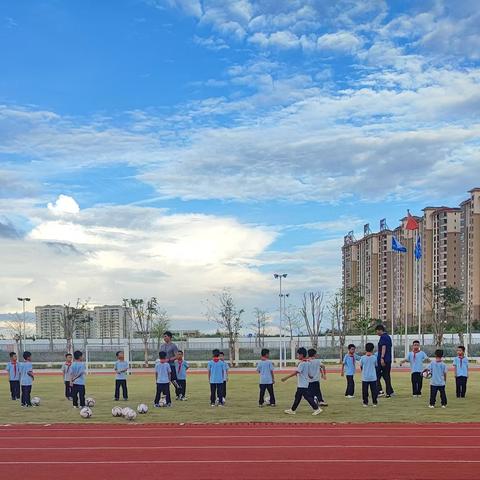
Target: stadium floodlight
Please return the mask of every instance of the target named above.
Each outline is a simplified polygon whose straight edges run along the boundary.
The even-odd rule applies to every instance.
[[[286,278],[288,274],[286,273],[273,273],[274,278],[279,280],[279,321],[280,343],[280,367],[284,366],[283,363],[284,352],[285,354],[285,367],[286,365],[286,352],[283,351],[284,349],[282,344],[283,330],[282,302],[282,279]]]
[[[18,301],[22,302],[23,308],[23,335],[21,331],[20,340],[21,342],[20,342],[23,347],[24,352],[25,351],[26,329],[26,315],[25,304],[26,302],[30,302],[32,300],[28,297],[17,297]],[[22,343],[22,338],[23,338],[23,342]]]

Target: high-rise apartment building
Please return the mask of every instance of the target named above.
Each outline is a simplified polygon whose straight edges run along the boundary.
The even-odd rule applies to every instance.
[[[93,334],[96,338],[114,338],[128,338],[130,330],[130,325],[131,321],[129,308],[119,305],[106,305],[94,307],[94,320],[95,318]]]
[[[358,314],[368,314],[372,318],[381,320],[388,325],[403,326],[406,320],[411,329],[421,322],[428,322],[443,309],[441,291],[447,287],[453,287],[462,290],[466,310],[472,322],[480,320],[480,187],[470,191],[470,197],[457,208],[445,207],[427,207],[423,209],[423,216],[415,218],[419,229],[411,230],[406,229],[407,217],[403,218],[393,231],[388,229],[382,220],[379,233],[372,233],[365,228],[363,238],[357,240],[351,231],[344,239],[342,250],[342,274],[344,291],[350,287],[358,287],[364,300]],[[406,253],[392,251],[392,235],[407,249]],[[415,248],[418,242],[421,247],[421,259],[415,257]]]
[[[64,305],[47,305],[43,306],[39,306],[35,307],[36,325],[36,335],[41,338],[54,339],[59,339],[64,338],[63,317],[64,309]]]
[[[466,314],[471,323],[480,321],[480,188],[475,188],[469,192],[471,197],[463,202],[460,206],[461,211],[460,215],[461,231],[460,241],[461,255],[461,276],[460,287],[464,294],[464,301],[466,309]]]

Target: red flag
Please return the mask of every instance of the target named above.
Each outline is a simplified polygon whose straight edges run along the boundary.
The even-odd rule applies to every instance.
[[[407,220],[405,225],[405,229],[408,230],[417,230],[419,227],[418,223],[415,219],[410,213],[408,209],[407,212]]]

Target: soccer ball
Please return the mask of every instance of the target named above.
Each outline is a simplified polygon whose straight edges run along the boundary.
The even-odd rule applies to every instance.
[[[159,402],[159,406],[162,407],[166,407],[167,403],[165,398],[161,398]]]
[[[41,401],[40,397],[39,397],[36,396],[31,399],[31,402],[33,406],[39,406]]]
[[[85,401],[86,405],[87,406],[91,408],[95,406],[95,399],[91,397],[87,397]]]
[[[122,416],[124,416],[124,418],[127,414],[130,409],[131,411],[131,408],[129,407],[123,407],[125,408],[121,408]]]
[[[432,374],[431,370],[427,368],[422,371],[422,374],[423,378],[428,379],[430,379],[432,376]]]
[[[140,414],[146,414],[148,411],[148,406],[145,404],[139,404],[137,407],[137,412]]]
[[[80,416],[83,418],[88,418],[92,417],[93,413],[91,409],[88,407],[83,407],[80,411]]]
[[[126,419],[130,421],[136,420],[137,414],[134,410],[130,408],[125,416]]]
[[[117,406],[116,406],[112,408],[112,416],[117,417],[121,417],[123,413],[122,412],[122,408]]]

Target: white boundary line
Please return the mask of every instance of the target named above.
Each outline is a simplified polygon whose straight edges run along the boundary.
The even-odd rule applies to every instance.
[[[428,459],[422,460],[400,459],[378,459],[358,459],[300,459],[284,460],[276,459],[252,460],[168,460],[167,464],[271,464],[300,463],[305,465],[311,463],[317,464],[338,463],[403,463],[407,463],[412,465],[419,464],[480,464],[480,460],[432,460]],[[115,461],[115,460],[110,461],[0,461],[0,465],[78,465],[86,465],[90,464],[95,465],[121,465],[154,464],[160,464],[165,465],[165,460],[135,460],[129,461],[121,460]]]
[[[305,439],[305,435],[220,435],[176,435],[175,439],[242,439],[242,438],[257,439],[296,438]],[[87,436],[32,436],[27,438],[30,442],[38,439],[45,440],[49,440],[66,439],[70,440],[89,439],[113,439],[118,440],[120,436],[92,436]],[[365,435],[345,435],[335,436],[324,434],[326,435],[313,435],[308,438],[327,438],[332,439],[354,438],[365,439]],[[441,438],[480,438],[480,435],[436,435],[434,439]],[[153,439],[158,440],[159,436],[134,436],[130,435],[125,439]],[[402,438],[425,439],[431,438],[430,436],[410,435],[402,435]],[[391,439],[392,435],[375,435],[375,438],[384,438]],[[10,442],[18,439],[6,438],[0,438],[0,442],[5,441]],[[25,441],[25,439],[20,440]]]
[[[217,449],[283,449],[287,448],[292,449],[304,449],[313,448],[317,449],[336,448],[345,447],[349,449],[355,449],[376,448],[380,445],[300,445],[297,444],[293,445],[217,445],[195,446],[188,446],[182,445],[182,450],[201,450],[214,448]],[[178,449],[178,446],[113,446],[57,447],[53,446],[51,447],[1,447],[1,451],[20,450],[46,451],[51,450],[69,451],[74,450],[76,451],[81,450],[155,450]],[[458,446],[418,445],[381,445],[382,450],[387,449],[443,449],[448,450],[463,449],[480,449],[480,445],[476,446],[466,446],[462,445]]]

